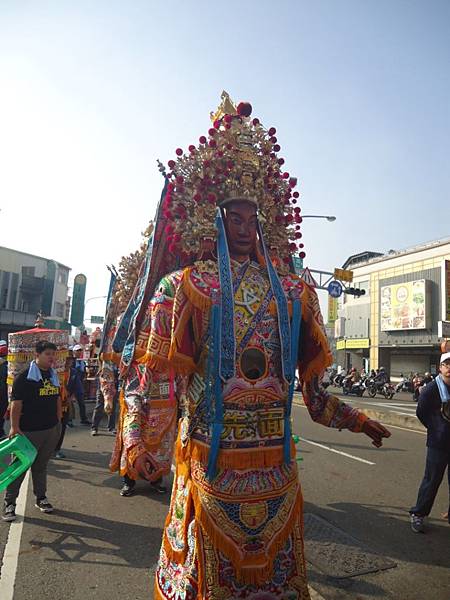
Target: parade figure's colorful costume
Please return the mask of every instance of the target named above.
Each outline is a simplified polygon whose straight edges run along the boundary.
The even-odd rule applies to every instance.
[[[289,270],[290,255],[298,248],[300,216],[294,180],[279,170],[284,161],[276,156],[279,149],[273,128],[267,132],[257,120],[248,118],[252,108],[245,104],[236,111],[225,95],[223,111],[219,110],[208,138],[202,137],[198,148],[191,146],[186,156],[179,148],[177,161],[170,161],[167,192],[159,210],[163,230],[155,228],[165,240],[174,266],[182,267],[167,276],[148,305],[142,339],[147,344],[144,355],[134,341],[140,340],[139,327],[133,326],[130,347],[136,349],[130,364],[138,388],[163,373],[184,375],[187,379],[186,397],[176,445],[176,469],[170,508],[165,525],[160,558],[156,574],[154,598],[160,600],[308,599],[309,594],[306,582],[302,532],[302,499],[291,432],[291,410],[295,370],[298,361],[306,405],[314,420],[331,427],[361,431],[365,416],[326,393],[319,385],[320,376],[331,361],[316,293]],[[247,261],[230,260],[226,223],[228,207],[243,201],[258,207],[258,239]],[[141,452],[138,443],[129,452]],[[130,351],[124,358],[130,362]]]
[[[175,391],[175,377],[157,373],[153,374],[142,364],[135,362],[123,372],[123,388],[119,398],[120,410],[115,445],[110,463],[110,471],[117,472],[128,481],[136,481],[140,477],[134,466],[137,457],[146,453],[152,466],[151,482],[156,482],[170,473],[173,457],[177,418],[177,403]],[[99,377],[100,388],[105,400],[105,404],[112,406],[115,396],[118,392],[118,382],[116,372],[121,357],[113,350],[113,343],[116,336],[121,315],[120,304],[114,294],[117,283],[117,275],[112,272],[103,337],[101,341],[101,367]],[[136,346],[136,358],[145,353],[151,324],[153,306],[149,305],[140,326],[139,335]]]

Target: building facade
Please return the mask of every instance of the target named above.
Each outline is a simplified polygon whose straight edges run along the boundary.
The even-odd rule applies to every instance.
[[[37,313],[41,311],[45,318],[46,327],[69,329],[68,319],[70,304],[70,299],[68,295],[68,284],[70,268],[56,261],[0,246],[0,339],[7,339],[7,334],[34,326]]]
[[[338,364],[346,368],[350,366],[374,369],[384,366],[394,379],[412,372],[436,372],[439,363],[440,343],[443,338],[450,337],[450,237],[400,251],[391,251],[385,255],[374,253],[362,253],[349,258],[342,267],[353,271],[353,287],[366,290],[365,296],[355,297],[345,294],[341,297],[335,329]]]

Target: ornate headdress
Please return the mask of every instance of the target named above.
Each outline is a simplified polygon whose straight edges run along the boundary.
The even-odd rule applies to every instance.
[[[167,193],[164,200],[163,213],[167,222],[166,231],[170,252],[183,256],[199,255],[204,241],[216,239],[215,217],[217,208],[235,199],[246,200],[256,205],[263,227],[265,240],[269,249],[276,250],[280,259],[288,262],[291,255],[302,248],[300,226],[302,220],[298,203],[299,193],[294,190],[298,181],[283,170],[284,159],[277,156],[280,150],[274,126],[266,131],[257,118],[250,119],[252,108],[250,104],[241,102],[236,108],[227,93],[223,91],[221,107],[211,116],[213,124],[206,136],[200,136],[198,146],[190,145],[187,154],[180,147],[176,151],[177,158],[168,162],[169,167]]]

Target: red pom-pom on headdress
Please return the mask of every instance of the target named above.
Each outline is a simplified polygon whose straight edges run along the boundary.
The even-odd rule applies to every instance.
[[[240,102],[237,107],[237,113],[239,116],[246,117],[250,117],[250,116],[252,112],[252,105],[248,102]]]

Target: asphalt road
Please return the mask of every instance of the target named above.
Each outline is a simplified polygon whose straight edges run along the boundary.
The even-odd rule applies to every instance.
[[[346,396],[342,394],[341,388],[329,387],[328,391],[337,396],[346,402],[350,403],[355,406],[370,409],[379,410],[383,412],[390,412],[399,415],[415,417],[417,404],[412,400],[412,394],[401,392],[397,394],[391,400],[385,399],[382,395],[378,394],[373,398],[368,397],[366,391],[362,397],[358,397],[354,395]]]
[[[413,534],[409,527],[408,507],[414,502],[423,471],[425,454],[425,436],[419,432],[394,429],[392,437],[380,451],[372,447],[366,436],[330,430],[313,423],[304,407],[294,407],[295,432],[305,440],[298,444],[302,460],[299,466],[305,501],[305,513],[317,515],[351,535],[371,550],[393,560],[397,567],[368,575],[343,579],[330,578],[314,565],[308,564],[310,583],[326,600],[382,598],[409,600],[428,598],[443,600],[450,598],[450,561],[449,544],[450,528],[439,516],[448,506],[446,483],[441,487],[426,534]],[[78,427],[69,431],[65,445],[66,459],[50,463],[49,497],[57,509],[53,515],[42,514],[35,508],[30,485],[18,560],[14,600],[79,600],[152,599],[151,574],[158,556],[162,527],[169,497],[154,496],[143,481],[138,484],[136,495],[130,498],[119,497],[120,480],[106,470],[114,438],[107,434],[92,438],[89,429]],[[0,554],[2,554],[9,525],[0,522]]]

